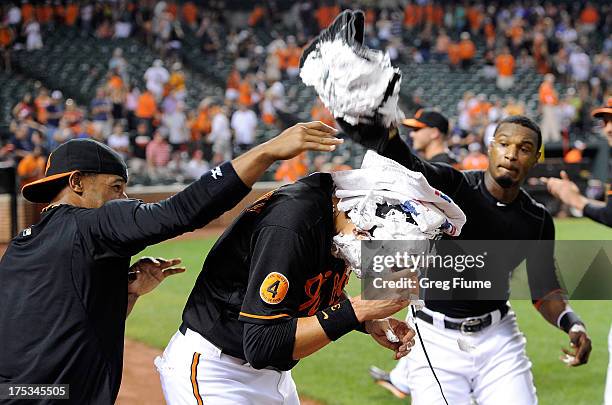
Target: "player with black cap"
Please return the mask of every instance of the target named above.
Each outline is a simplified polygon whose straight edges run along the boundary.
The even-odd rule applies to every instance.
[[[291,158],[306,150],[329,151],[342,141],[334,137],[336,130],[319,122],[296,124],[277,137],[208,172],[184,190],[166,200],[153,204],[127,199],[125,189],[128,178],[127,167],[119,155],[107,146],[88,139],[72,140],[58,147],[49,157],[45,178],[24,187],[22,195],[30,201],[49,204],[38,223],[24,230],[12,240],[0,263],[0,384],[69,384],[69,404],[112,404],[117,397],[122,373],[125,319],[139,296],[153,290],[165,277],[185,270],[172,267],[181,261],[143,258],[130,268],[130,257],[148,246],[203,226],[237,204],[249,191],[251,186],[275,160]],[[14,397],[0,402],[12,404]]]
[[[550,193],[565,204],[574,208],[582,212],[584,216],[609,227],[612,227],[612,187],[608,184],[607,201],[605,202],[590,199],[580,193],[580,191],[576,184],[570,180],[566,172],[562,170],[560,178],[542,178],[541,180],[545,182]],[[592,116],[602,120],[603,124],[602,129],[602,134],[607,138],[609,146],[612,147],[612,97],[609,97],[606,105],[598,108],[592,111]],[[611,327],[608,340],[608,347],[610,355],[604,400],[604,405],[612,405],[612,329]],[[609,177],[612,178],[612,169],[611,171]]]
[[[457,159],[447,147],[447,138],[449,130],[449,123],[447,118],[442,114],[434,110],[426,109],[422,109],[416,112],[414,118],[407,118],[402,121],[403,125],[411,129],[410,136],[412,139],[412,145],[415,150],[419,152],[424,159],[430,162],[434,162],[445,163],[453,166],[458,163]]]

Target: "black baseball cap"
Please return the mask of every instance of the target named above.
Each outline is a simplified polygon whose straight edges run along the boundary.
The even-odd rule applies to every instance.
[[[122,177],[127,183],[128,177],[127,166],[119,154],[106,145],[90,139],[73,139],[57,147],[50,155],[47,162],[44,178],[25,185],[22,189],[23,196],[29,201],[39,203],[48,203],[66,186],[70,175],[78,171],[87,173],[112,174]]]
[[[427,128],[425,127],[435,128],[439,129],[441,133],[445,135],[448,134],[449,126],[448,120],[445,116],[438,112],[433,110],[421,109],[415,114],[414,118],[408,118],[403,120],[402,123],[404,125],[411,128]]]

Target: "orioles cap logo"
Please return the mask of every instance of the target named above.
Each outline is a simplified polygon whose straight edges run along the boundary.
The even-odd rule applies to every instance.
[[[276,272],[270,272],[263,281],[260,287],[260,296],[263,301],[269,304],[275,305],[283,301],[283,300],[287,294],[289,287],[289,281],[283,274]]]

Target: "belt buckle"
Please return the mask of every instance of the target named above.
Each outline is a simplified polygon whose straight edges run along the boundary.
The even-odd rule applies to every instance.
[[[465,335],[471,335],[478,332],[482,330],[483,318],[471,317],[473,318],[467,318],[461,323],[460,328],[460,332]]]

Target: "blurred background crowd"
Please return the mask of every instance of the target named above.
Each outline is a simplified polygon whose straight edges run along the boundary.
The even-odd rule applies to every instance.
[[[193,1],[111,0],[105,1],[27,0],[1,3],[0,10],[0,162],[15,162],[23,184],[43,175],[48,152],[67,139],[89,137],[104,142],[124,156],[129,163],[132,185],[185,183],[197,178],[212,166],[276,135],[279,131],[300,121],[319,120],[335,126],[334,118],[299,79],[299,60],[303,47],[344,8],[360,8],[366,12],[366,41],[368,47],[385,50],[403,73],[400,105],[408,116],[422,107],[436,108],[452,120],[447,143],[463,170],[487,167],[486,149],[497,122],[508,115],[527,114],[540,122],[544,138],[544,163],[540,169],[551,175],[561,167],[580,176],[592,197],[600,195],[609,172],[609,149],[589,111],[604,103],[611,91],[612,13],[609,1],[455,1],[409,0],[297,1]],[[308,154],[272,167],[268,180],[292,181],[314,170],[341,170],[357,165],[364,150],[348,141],[333,155]],[[530,186],[539,187],[536,172]],[[406,127],[401,132],[410,141]]]

